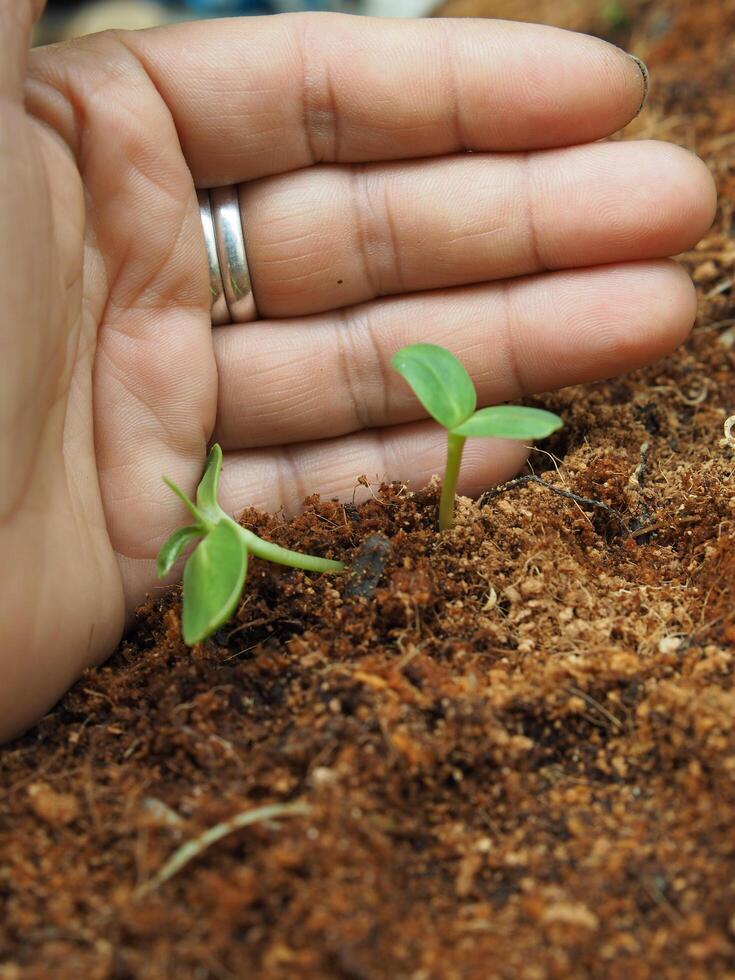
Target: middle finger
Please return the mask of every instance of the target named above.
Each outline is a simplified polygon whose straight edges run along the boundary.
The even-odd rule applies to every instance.
[[[667,256],[688,249],[706,229],[711,219],[711,179],[705,166],[693,155],[675,146],[656,142],[614,142],[520,154],[471,154],[431,160],[357,166],[327,165],[244,184],[240,190],[241,208],[258,309],[266,317],[298,316],[349,306],[385,295],[462,285],[551,270]]]

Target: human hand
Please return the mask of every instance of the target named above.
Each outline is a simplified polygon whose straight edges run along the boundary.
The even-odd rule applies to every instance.
[[[643,78],[635,62],[599,40],[546,28],[498,22],[442,21],[394,22],[328,15],[286,16],[189,24],[136,34],[105,34],[27,54],[30,28],[40,0],[0,0],[0,287],[2,326],[0,541],[6,558],[0,590],[0,738],[10,737],[48,708],[86,667],[110,655],[127,618],[155,582],[155,557],[162,540],[182,521],[181,504],[160,482],[163,472],[189,492],[200,476],[208,441],[216,437],[226,450],[221,502],[233,513],[247,505],[294,510],[307,492],[350,496],[358,473],[422,484],[442,466],[442,432],[419,416],[411,391],[387,368],[391,353],[422,339],[448,347],[468,365],[483,404],[618,373],[659,357],[685,338],[695,315],[694,291],[683,269],[662,258],[690,247],[711,224],[714,202],[712,179],[697,158],[664,143],[594,143],[627,123],[642,102]],[[208,273],[195,189],[238,183],[259,322],[211,328]],[[518,470],[524,453],[512,442],[467,448],[460,491],[474,493]]]

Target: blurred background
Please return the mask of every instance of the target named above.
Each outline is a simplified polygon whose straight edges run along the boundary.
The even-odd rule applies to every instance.
[[[629,24],[633,10],[641,7],[641,0],[444,0],[310,0],[49,0],[46,13],[37,31],[36,43],[47,43],[110,28],[141,28],[198,17],[266,14],[300,10],[333,10],[378,16],[409,17],[436,15],[495,17],[543,22],[584,30],[615,41],[620,39]]]
[[[42,42],[54,41],[110,28],[143,28],[174,21],[203,17],[242,15],[258,15],[303,10],[329,10],[385,16],[408,17],[423,16],[437,6],[438,0],[49,0],[43,21],[39,28],[37,41]]]

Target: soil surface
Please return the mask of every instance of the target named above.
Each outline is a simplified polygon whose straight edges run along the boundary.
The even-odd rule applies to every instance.
[[[567,427],[531,457],[541,481],[514,483],[478,504],[461,500],[456,530],[435,534],[436,492],[387,487],[358,508],[310,499],[303,516],[289,522],[246,512],[244,523],[286,546],[339,557],[359,555],[362,573],[354,577],[320,577],[254,562],[243,605],[229,627],[191,652],[180,641],[178,591],[154,595],[112,661],[88,674],[33,731],[0,753],[0,979],[179,980],[240,977],[369,980],[735,977],[735,614],[735,504],[732,491],[734,450],[721,444],[723,420],[735,411],[735,248],[732,207],[735,184],[735,3],[729,0],[630,5],[611,27],[617,39],[648,61],[654,77],[650,104],[628,133],[678,141],[703,155],[717,175],[722,201],[713,232],[684,261],[701,288],[700,321],[687,346],[664,362],[614,382],[561,391],[538,402],[562,414]],[[602,32],[599,5],[497,1],[474,8]],[[240,827],[226,822],[259,807],[297,803],[297,810]],[[179,848],[224,821],[219,839],[205,839],[173,869],[166,864]]]

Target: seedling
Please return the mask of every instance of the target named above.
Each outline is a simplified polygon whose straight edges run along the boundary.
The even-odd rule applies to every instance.
[[[194,523],[179,529],[172,534],[160,550],[157,560],[158,577],[165,577],[190,543],[199,539],[199,543],[186,562],[183,577],[183,598],[182,629],[184,641],[189,645],[198,643],[213,633],[230,618],[238,603],[244,587],[250,554],[272,562],[317,572],[339,572],[345,567],[341,562],[294,552],[262,539],[236,523],[220,506],[217,500],[218,484],[222,466],[222,452],[219,445],[213,445],[193,503],[172,481],[164,476],[164,481],[184,503],[194,519]]]
[[[392,366],[404,377],[427,412],[447,430],[448,438],[447,460],[440,501],[439,516],[439,529],[446,530],[453,526],[455,493],[465,441],[469,437],[487,437],[525,441],[545,438],[564,424],[556,414],[529,407],[503,405],[476,410],[477,396],[473,383],[461,362],[446,349],[432,344],[420,343],[402,348],[391,359]]]

